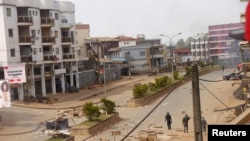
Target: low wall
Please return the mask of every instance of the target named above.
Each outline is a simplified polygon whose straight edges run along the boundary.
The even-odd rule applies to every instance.
[[[140,99],[131,99],[128,101],[127,102],[127,106],[130,107],[134,107],[143,106],[148,104],[157,99],[163,95],[165,95],[165,94],[170,92],[175,89],[175,88],[180,86],[190,81],[191,81],[192,77],[190,77],[188,76],[183,79],[176,82],[170,85],[155,93],[148,96],[144,97]],[[219,70],[220,68],[218,67],[216,67],[211,69],[199,71],[199,76],[202,75],[215,71]]]
[[[73,127],[71,131],[71,135],[75,136],[76,135],[93,135],[100,131],[106,127],[110,125],[114,125],[113,124],[118,122],[119,120],[119,113],[116,113],[112,115],[106,119],[88,128],[86,128],[78,126]]]

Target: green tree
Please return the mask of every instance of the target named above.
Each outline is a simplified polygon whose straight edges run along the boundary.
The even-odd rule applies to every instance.
[[[105,98],[102,98],[101,100],[102,104],[101,109],[105,110],[107,113],[108,114],[110,114],[114,112],[115,106],[115,102],[112,101]]]
[[[93,121],[94,118],[98,118],[101,114],[100,110],[99,112],[100,108],[98,106],[94,106],[93,102],[87,102],[83,105],[83,109],[82,110],[84,114],[88,120]]]
[[[179,39],[176,44],[176,48],[185,48],[185,43],[184,39]]]

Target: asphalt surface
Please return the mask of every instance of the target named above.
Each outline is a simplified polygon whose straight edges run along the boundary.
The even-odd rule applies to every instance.
[[[9,109],[1,109],[1,114],[6,114],[10,111],[14,114],[8,115],[10,116],[22,114],[32,114],[28,117],[34,117],[32,118],[26,119],[19,116],[13,117],[12,121],[7,120],[9,124],[4,123],[7,121],[3,118],[3,127],[0,131],[0,135],[1,141],[18,140],[23,140],[25,139],[30,140],[43,141],[51,137],[46,135],[42,131],[44,128],[44,122],[51,119],[55,118],[59,112],[71,110],[73,108],[81,107],[87,101],[92,101],[98,103],[101,97],[103,97],[105,92],[104,86],[96,85],[90,89],[86,88],[81,90],[77,93],[71,93],[59,94],[51,96],[53,100],[53,104],[44,104],[32,102],[28,104],[26,103],[16,101],[12,103],[13,107]],[[181,118],[185,112],[192,116],[191,93],[190,81],[174,91],[175,95],[173,96],[169,96],[150,116],[147,120],[149,120],[139,127],[138,130],[133,132],[128,139],[137,141],[139,137],[144,137],[148,135],[145,133],[155,132],[159,133],[157,138],[162,140],[169,139],[188,140],[193,140],[193,130],[190,126],[190,133],[186,134],[182,133]],[[124,137],[124,135],[146,116],[151,109],[155,108],[155,105],[160,102],[161,99],[155,101],[151,104],[143,107],[126,107],[126,103],[132,96],[132,91],[131,89],[135,83],[143,83],[154,82],[154,78],[169,74],[158,74],[160,75],[150,76],[145,75],[139,76],[125,77],[117,81],[108,83],[106,89],[108,99],[116,102],[117,108],[116,108],[122,120],[119,123],[107,128],[96,135],[89,138],[88,136],[77,136],[74,140],[79,141],[86,140],[93,141],[109,139],[110,140],[118,140]],[[218,100],[203,88],[201,88],[201,92],[210,95],[200,99],[206,106],[202,107],[203,113],[209,123],[221,123],[225,122],[225,117],[231,118],[232,113],[228,112],[217,113],[211,112],[216,108],[225,108]],[[232,81],[217,82],[219,83],[207,84],[204,82],[209,88],[214,90],[214,94],[224,101],[231,107],[243,102],[233,98],[232,93],[238,86],[236,85],[232,87]],[[173,130],[168,131],[163,119],[163,118],[167,110],[171,112],[174,119]],[[210,75],[205,75],[204,78],[216,80],[222,78],[222,74],[232,71],[226,69],[225,72],[218,71],[213,73]],[[74,118],[68,114],[70,121],[70,126],[73,126],[87,119],[83,118]],[[112,136],[110,132],[114,130],[119,130],[122,134],[119,136]],[[223,87],[217,86],[219,85],[217,84],[225,86]],[[176,101],[179,103],[170,103]],[[215,101],[215,104],[210,102]]]

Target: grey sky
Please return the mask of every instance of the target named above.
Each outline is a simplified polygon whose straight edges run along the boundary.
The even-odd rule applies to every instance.
[[[90,37],[103,36],[109,36],[114,37],[120,35],[135,37],[139,34],[145,34],[145,38],[159,38],[163,39],[163,42],[168,42],[168,39],[160,36],[161,33],[167,36],[172,36],[180,32],[183,34],[174,38],[175,41],[181,38],[186,39],[199,33],[207,33],[209,25],[233,23],[240,22],[240,13],[245,12],[246,2],[240,2],[240,0],[66,0],[75,3],[76,13],[75,11],[76,22],[81,22],[90,25]]]

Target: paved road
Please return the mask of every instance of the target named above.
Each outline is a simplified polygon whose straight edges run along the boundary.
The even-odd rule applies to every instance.
[[[183,129],[181,121],[183,117],[186,113],[192,117],[193,115],[193,110],[191,90],[191,81],[173,91],[157,108],[139,127],[138,129],[131,133],[129,137],[126,138],[126,140],[139,141],[139,137],[146,137],[150,133],[158,133],[158,139],[163,141],[167,139],[179,140],[192,141],[194,140],[193,135],[193,122],[191,119],[189,123],[190,127],[189,134],[183,133]],[[244,101],[239,101],[233,98],[233,91],[238,87],[236,86],[232,87],[232,81],[206,82],[200,81],[205,87],[200,85],[201,103],[202,116],[204,116],[207,120],[208,124],[224,123],[228,121],[233,115],[232,111],[223,112],[219,112],[215,113],[213,109],[222,109],[244,103]],[[126,107],[118,108],[119,113],[123,120],[117,124],[114,125],[99,133],[88,140],[89,141],[95,141],[101,139],[105,140],[106,139],[112,140],[113,139],[119,140],[124,139],[124,136],[135,126],[142,121],[143,117],[147,115],[161,100],[160,98],[153,103],[149,105],[142,107],[130,108]],[[223,73],[232,72],[228,68],[225,72],[219,71],[209,74],[203,76],[199,78],[210,80],[222,80]],[[168,131],[164,118],[166,112],[171,112],[173,120],[172,130]],[[114,130],[121,131],[121,135],[113,137],[110,132]],[[79,141],[84,137],[79,137],[78,139]],[[204,136],[204,140],[206,140],[206,136]],[[130,92],[128,90],[127,94]]]
[[[79,99],[83,99],[90,95],[96,94],[97,96],[91,97],[93,101],[99,101],[100,98],[104,93],[103,87],[95,87],[94,89],[88,90],[82,90],[77,94],[69,94],[71,95],[69,100],[69,95],[60,95],[59,102],[51,105],[31,103],[28,107],[45,108],[47,109],[35,109],[23,107],[18,107],[22,104],[18,103],[14,103],[19,106],[15,106],[9,109],[0,109],[2,114],[4,114],[3,121],[9,120],[8,121],[1,130],[2,135],[0,137],[2,141],[29,140],[44,141],[50,137],[41,132],[44,126],[33,132],[26,134],[19,134],[8,136],[3,135],[5,133],[14,133],[20,130],[25,130],[29,131],[35,128],[39,122],[56,117],[57,108],[65,108],[71,106],[78,106],[83,104],[85,100],[78,101]],[[188,83],[177,89],[158,107],[156,111],[151,114],[149,119],[139,127],[139,129],[132,133],[129,139],[136,140],[135,137],[147,135],[142,130],[156,130],[164,134],[159,134],[158,138],[179,138],[192,138],[193,133],[185,134],[182,133],[181,119],[184,112],[192,116],[191,83]],[[123,80],[108,84],[106,89],[113,89],[107,92],[108,98],[116,102],[116,104],[120,106],[117,110],[122,120],[122,121],[114,125],[99,133],[95,136],[87,140],[94,141],[101,139],[99,138],[112,140],[115,138],[111,134],[111,130],[121,130],[122,135],[116,137],[116,140],[123,138],[126,133],[136,125],[136,123],[140,122],[144,116],[148,114],[151,109],[158,103],[160,99],[149,105],[142,107],[130,108],[132,107],[125,107],[127,99],[132,98],[132,91],[131,89],[134,83],[146,83],[154,81],[154,77],[142,76],[134,77],[130,79],[127,78]],[[208,93],[205,89],[200,86],[201,92],[201,98],[203,114],[207,119],[208,123],[219,123],[224,120],[224,118],[220,119],[219,117],[226,113],[210,113],[215,108],[225,108],[215,97]],[[221,82],[212,83],[202,82],[206,87],[228,104],[231,105],[235,104],[235,101],[232,97],[232,91],[237,88],[237,86],[231,87],[232,81],[223,81]],[[168,131],[164,122],[164,116],[167,110],[172,114],[174,123],[173,124],[173,130]],[[221,80],[222,72],[220,71],[202,77],[212,80]],[[76,137],[76,141],[81,141],[87,137],[81,136]],[[80,122],[86,119],[81,118],[79,119],[74,119],[75,122]],[[71,119],[69,124],[73,125]],[[225,70],[226,73],[232,70]],[[191,121],[189,125],[193,125]],[[192,131],[191,126],[189,131]]]

